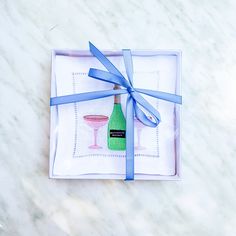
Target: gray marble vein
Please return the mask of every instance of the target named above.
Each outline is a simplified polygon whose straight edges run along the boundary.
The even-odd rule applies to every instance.
[[[72,1],[60,0],[56,1],[50,0],[0,0],[0,105],[1,109],[0,120],[0,235],[7,236],[90,236],[132,235],[163,236],[236,236],[236,71],[236,1],[232,0],[192,0],[188,1],[180,0],[167,1],[161,0],[118,0],[100,0],[94,1],[84,0]],[[182,93],[183,97],[182,122],[182,180],[177,182],[151,181],[140,181],[128,183],[121,181],[82,181],[48,180],[49,139],[50,58],[51,49],[56,48],[87,49],[89,40],[102,49],[118,49],[122,48],[145,49],[181,49],[183,53],[183,68]]]

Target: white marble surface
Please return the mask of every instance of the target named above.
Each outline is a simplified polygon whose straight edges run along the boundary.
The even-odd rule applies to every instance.
[[[207,236],[236,236],[236,104],[236,1],[232,0],[153,1],[102,0],[96,1],[80,0],[76,1],[54,0],[0,0],[0,7],[0,105],[1,109],[0,122],[0,235],[13,236],[29,236],[48,235],[67,236],[110,235]],[[50,49],[58,48],[88,49],[88,39],[100,48],[107,49],[133,48],[138,49],[181,49],[183,53],[183,77],[182,84],[183,92],[182,167],[182,182],[156,182],[140,181],[129,183],[121,181],[82,181],[48,180],[49,129],[50,63]]]

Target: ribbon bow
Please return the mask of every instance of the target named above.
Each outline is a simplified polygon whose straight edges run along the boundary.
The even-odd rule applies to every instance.
[[[128,94],[127,98],[126,107],[126,180],[134,180],[134,115],[139,120],[145,125],[151,127],[155,127],[160,123],[161,119],[159,112],[146,100],[139,94],[141,93],[156,98],[175,103],[182,104],[182,97],[178,95],[157,91],[138,88],[133,88],[133,67],[131,50],[127,49],[122,50],[125,64],[126,73],[128,78],[128,80],[124,77],[120,71],[109,61],[107,57],[100,52],[90,41],[89,43],[90,51],[104,66],[108,71],[105,71],[93,68],[90,68],[88,75],[93,78],[96,79],[114,84],[117,84],[123,87],[125,89],[107,90],[90,92],[63,96],[51,98],[50,103],[51,106],[64,104],[78,102],[95,99],[122,94]],[[146,115],[143,110],[147,110],[146,111],[152,118]],[[141,110],[140,105],[142,108]]]

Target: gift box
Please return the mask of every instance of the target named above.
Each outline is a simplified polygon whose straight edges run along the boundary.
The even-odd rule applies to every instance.
[[[75,179],[86,179],[171,180],[180,179],[180,105],[181,101],[180,92],[181,68],[181,51],[146,50],[100,51],[90,43],[90,51],[78,50],[53,50],[52,57],[50,123],[50,163],[49,174],[50,178]]]

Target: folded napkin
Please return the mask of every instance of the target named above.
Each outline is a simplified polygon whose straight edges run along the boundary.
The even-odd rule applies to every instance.
[[[125,176],[125,151],[114,151],[107,148],[107,136],[108,120],[113,110],[114,97],[105,98],[71,104],[61,105],[57,107],[57,117],[56,121],[57,127],[54,133],[56,141],[53,163],[53,175],[74,177],[84,175],[110,175]],[[144,95],[145,98],[157,108],[161,115],[162,121],[157,128],[152,128],[144,126],[139,122],[135,120],[135,174],[160,175],[174,175],[176,163],[175,136],[177,131],[175,127],[175,104],[155,99]],[[61,96],[70,94],[112,89],[114,85],[93,79],[87,76],[90,67],[104,69],[97,59],[89,56],[85,57],[81,57],[57,55],[54,62],[55,70],[55,86],[56,96]],[[157,55],[155,56],[133,56],[134,74],[134,87],[164,91],[171,93],[175,93],[176,63],[177,58]],[[98,129],[97,136],[97,144],[103,148],[97,149],[92,149],[88,147],[94,143],[94,133],[93,124],[88,125],[84,117],[89,115],[99,115],[104,118],[104,124]],[[120,71],[125,71],[125,69],[122,56],[109,56],[109,58]],[[121,95],[121,103],[124,115],[125,111],[126,95]]]

